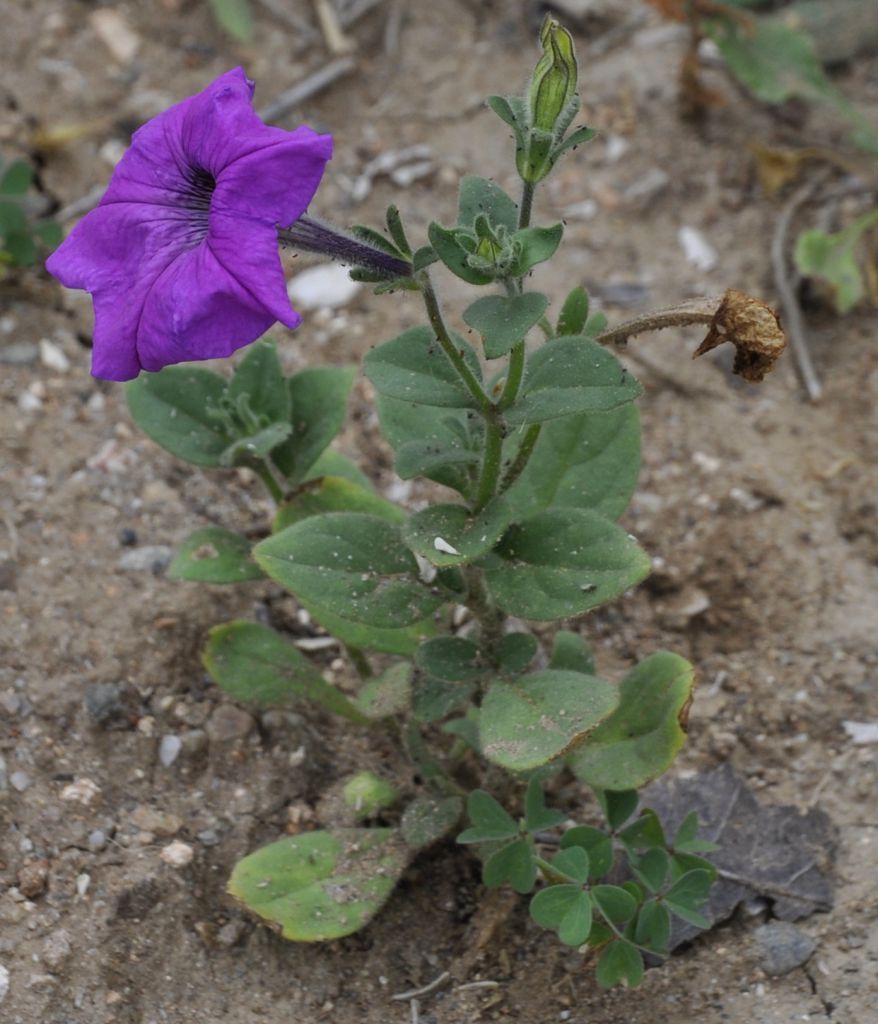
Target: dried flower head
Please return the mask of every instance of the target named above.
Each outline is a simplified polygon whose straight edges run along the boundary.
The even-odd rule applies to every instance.
[[[726,342],[733,344],[736,350],[733,372],[752,382],[761,382],[774,365],[786,347],[786,339],[777,314],[765,303],[745,293],[730,288],[725,294],[712,320],[708,334],[694,354],[693,359]]]
[[[202,92],[170,108],[137,130],[99,206],[85,217],[46,263],[47,269],[65,285],[92,293],[95,311],[93,374],[110,380],[126,380],[173,363],[226,356],[261,336],[276,321],[295,328],[302,318],[289,305],[278,249],[277,227],[290,225],[304,212],[316,191],[332,149],[332,139],[302,126],[291,132],[265,125],[252,108],[253,84],[239,67],[221,76]]]

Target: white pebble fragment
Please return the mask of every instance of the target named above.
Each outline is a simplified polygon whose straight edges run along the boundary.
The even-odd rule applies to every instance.
[[[170,767],[178,757],[182,747],[182,742],[179,736],[173,735],[163,735],[160,741],[158,754],[161,764],[165,767]]]
[[[90,875],[86,873],[82,873],[76,876],[75,885],[77,894],[80,898],[84,898],[90,886]]]
[[[436,551],[452,555],[460,555],[459,551],[441,537],[436,537],[434,540],[433,545]]]
[[[62,349],[56,344],[48,339],[44,338],[39,341],[39,351],[40,359],[43,365],[50,369],[60,373],[67,372],[70,368],[70,361]]]
[[[842,721],[843,728],[854,744],[859,745],[878,743],[878,723],[870,723],[851,721]]]
[[[718,262],[718,255],[716,251],[698,230],[690,226],[684,225],[678,229],[678,240],[687,261],[702,271],[709,271],[715,268]]]
[[[323,308],[333,309],[346,305],[362,287],[359,282],[351,280],[347,269],[337,264],[326,264],[308,268],[295,276],[288,284],[288,295],[294,307],[300,310],[313,310]]]
[[[4,966],[0,964],[0,1003],[4,1000],[9,990],[10,979],[9,970]]]
[[[65,786],[61,791],[60,798],[67,802],[80,804],[86,807],[95,806],[100,800],[101,792],[100,787],[92,780],[85,777]]]
[[[194,851],[193,847],[179,840],[175,840],[162,849],[159,856],[162,861],[172,867],[177,868],[181,868],[187,866],[192,860],[194,856]]]
[[[89,19],[95,32],[116,60],[123,64],[127,64],[136,54],[140,46],[140,38],[130,26],[122,13],[112,8],[102,8],[92,12]]]

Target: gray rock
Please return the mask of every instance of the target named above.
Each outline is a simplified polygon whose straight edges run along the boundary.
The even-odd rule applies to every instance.
[[[90,851],[96,853],[103,851],[106,847],[108,842],[106,834],[101,829],[97,829],[89,833],[87,840]]]
[[[160,741],[158,754],[161,764],[166,767],[170,767],[178,757],[182,747],[182,743],[180,737],[171,734],[162,736]]]
[[[773,921],[756,929],[753,934],[759,954],[761,967],[767,975],[778,976],[783,975],[806,963],[816,949],[816,941],[791,923],[780,921]]]
[[[194,758],[201,754],[206,750],[208,743],[207,735],[203,729],[191,729],[181,736],[182,753],[188,757]]]
[[[9,781],[12,787],[19,792],[23,792],[27,790],[33,782],[30,777],[25,771],[17,771],[10,774]]]
[[[220,704],[213,712],[206,726],[206,732],[211,743],[218,744],[231,743],[245,739],[253,731],[255,724],[253,717],[248,713],[232,704]]]
[[[147,545],[126,551],[117,561],[117,566],[121,569],[129,571],[149,571],[156,575],[160,574],[171,562],[173,555],[172,547],[165,545]]]
[[[88,687],[85,693],[83,703],[89,718],[95,723],[105,728],[130,728],[134,720],[133,714],[137,701],[133,693],[126,687],[113,683],[97,683]]]
[[[18,342],[0,347],[0,364],[21,366],[30,365],[36,362],[38,355],[38,348],[36,344],[28,342]]]

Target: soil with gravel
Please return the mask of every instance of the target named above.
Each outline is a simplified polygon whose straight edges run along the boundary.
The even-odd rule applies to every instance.
[[[246,471],[206,472],[177,462],[141,435],[128,416],[123,388],[89,377],[90,302],[32,270],[5,279],[0,322],[0,1015],[8,1024],[148,1024],[280,1020],[345,1024],[460,1024],[472,1021],[735,1024],[805,1021],[874,1022],[878,1003],[876,744],[854,744],[841,723],[878,721],[876,471],[878,360],[873,316],[809,311],[810,344],[826,393],[816,405],[805,402],[789,357],[760,388],[738,383],[722,354],[691,362],[699,335],[672,330],[631,343],[630,368],[643,379],[644,467],[626,524],[655,558],[655,573],[637,592],[582,621],[603,670],[614,675],[657,647],[676,650],[696,663],[702,683],[691,711],[689,743],[672,770],[679,776],[729,762],[764,801],[824,809],[839,831],[837,851],[824,865],[835,886],[835,909],[797,923],[817,945],[806,964],[772,976],[764,947],[766,910],[740,914],[654,969],[635,993],[597,989],[591,964],[529,921],[525,901],[481,890],[478,863],[450,841],[419,856],[376,921],[349,939],[318,946],[286,943],[225,899],[225,880],[238,857],[287,831],[333,824],[332,784],[364,766],[406,784],[406,769],[391,740],[362,736],[307,708],[256,714],[233,704],[206,679],[198,655],[209,627],[235,617],[257,618],[295,633],[305,630],[293,600],[265,581],[221,589],[174,582],[162,574],[170,552],[198,525],[219,524],[258,535],[271,510]],[[568,221],[563,263],[538,282],[558,301],[576,282],[588,285],[611,319],[733,286],[776,300],[768,249],[781,204],[760,190],[748,145],[837,144],[842,128],[804,108],[772,112],[748,101],[715,70],[708,77],[725,98],[700,126],[680,121],[675,94],[686,33],[638,2],[593,2],[579,31],[585,119],[604,133],[561,167],[538,196],[537,219]],[[38,153],[42,193],[57,209],[105,181],[137,124],[241,62],[265,103],[330,58],[319,35],[298,37],[260,2],[252,42],[235,45],[212,24],[207,2],[160,0],[103,7],[83,0],[35,0],[4,7],[0,37],[1,147],[5,157]],[[418,239],[431,219],[450,218],[460,173],[474,170],[515,188],[507,130],[481,103],[486,94],[519,89],[534,55],[532,9],[517,3],[436,0],[407,6],[394,52],[384,52],[389,4],[379,4],[348,30],[357,44],[356,69],[281,122],[304,121],[335,136],[337,152],[313,209],[339,223],[377,221],[389,200],[398,202]],[[298,332],[276,331],[286,369],[358,361],[370,346],[421,320],[415,297],[360,291],[344,308],[310,314]],[[386,491],[417,503],[424,490],[399,488],[361,378],[339,446]],[[372,156],[418,143],[433,150],[425,174],[404,188],[378,176],[367,198],[354,203],[350,188]],[[878,91],[878,59],[867,55],[839,73],[839,83],[864,106]],[[687,261],[678,237],[682,227],[694,228],[717,256],[710,270]],[[595,814],[590,795],[568,780],[554,796],[580,820]],[[450,978],[416,1002],[392,999],[447,972]],[[319,656],[342,687],[350,682],[347,667],[331,649]],[[101,17],[120,14],[136,42],[126,47]],[[448,309],[460,309],[464,286],[441,275]],[[288,6],[314,25],[310,4]]]

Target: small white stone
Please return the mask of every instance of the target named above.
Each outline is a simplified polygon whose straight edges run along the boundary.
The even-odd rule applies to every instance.
[[[62,349],[56,344],[48,339],[44,338],[39,341],[39,353],[41,362],[48,368],[60,373],[66,373],[70,368],[70,361]]]
[[[102,8],[92,12],[89,19],[95,32],[116,60],[121,63],[126,64],[134,57],[140,47],[140,38],[130,26],[120,11],[110,8]]]
[[[323,308],[334,309],[345,305],[352,300],[361,287],[359,282],[351,280],[347,269],[337,264],[321,264],[307,269],[298,274],[288,283],[288,295],[294,307],[301,310],[311,310]]]
[[[84,898],[90,885],[90,875],[86,873],[80,873],[75,880],[75,886],[77,894],[80,898]]]
[[[194,856],[194,851],[193,847],[179,840],[175,840],[163,849],[160,854],[160,859],[165,863],[174,868],[180,868],[184,867],[190,863]]]
[[[878,743],[878,723],[870,723],[851,721],[843,721],[842,724],[844,729],[855,745],[862,745],[874,743]]]
[[[4,1000],[9,991],[10,979],[9,970],[4,965],[0,964],[0,1003]]]
[[[178,757],[182,747],[182,742],[179,736],[173,735],[166,735],[161,738],[159,746],[159,759],[162,765],[166,767],[170,767]]]
[[[60,796],[62,800],[72,803],[78,803],[86,807],[92,807],[100,801],[101,792],[100,788],[92,779],[82,778],[64,787],[61,792]]]
[[[709,271],[715,268],[719,259],[716,251],[698,230],[690,226],[683,225],[678,232],[678,240],[687,261],[702,271]]]

